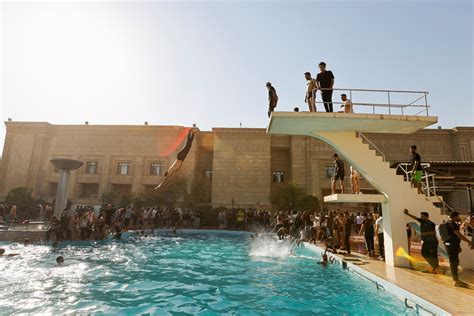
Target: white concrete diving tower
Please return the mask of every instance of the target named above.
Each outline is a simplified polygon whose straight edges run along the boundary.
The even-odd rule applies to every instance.
[[[408,245],[405,224],[411,220],[402,212],[407,207],[411,213],[418,214],[422,211],[428,211],[432,220],[438,223],[447,217],[442,215],[440,209],[434,206],[433,201],[418,193],[416,188],[412,188],[409,182],[405,182],[402,176],[396,175],[396,170],[391,168],[389,162],[387,162],[357,136],[357,132],[410,134],[437,123],[437,117],[431,116],[419,116],[368,114],[308,112],[273,112],[267,130],[271,134],[278,134],[308,136],[316,138],[330,145],[343,156],[346,162],[356,168],[369,183],[380,192],[381,196],[370,196],[366,197],[349,194],[338,194],[324,198],[328,201],[359,202],[365,199],[382,204],[382,212],[384,220],[384,232],[386,264],[390,266],[409,267],[408,258],[396,255],[400,247],[408,253],[407,249]]]

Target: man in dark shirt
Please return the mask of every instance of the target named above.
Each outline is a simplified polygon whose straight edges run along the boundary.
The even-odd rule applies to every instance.
[[[336,181],[339,180],[340,182],[341,194],[345,193],[344,192],[344,178],[345,174],[344,169],[344,161],[340,160],[337,153],[333,154],[333,158],[335,165],[335,170],[334,175],[332,179],[332,194],[336,194]]]
[[[417,148],[416,145],[412,145],[411,147],[410,145],[410,151],[411,155],[410,162],[412,170],[412,176],[411,180],[412,186],[418,188],[418,193],[422,194],[421,182],[422,176],[422,172],[421,159],[420,155],[416,152]]]
[[[330,71],[326,71],[326,65],[323,61],[319,63],[319,68],[321,72],[317,75],[316,80],[318,88],[321,92],[322,98],[326,112],[333,112],[332,93],[333,93],[334,77],[333,73]]]
[[[329,232],[329,236],[333,236],[333,232],[335,216],[333,211],[330,211],[328,215],[326,225],[327,227]]]
[[[70,240],[71,238],[71,231],[69,228],[69,219],[68,210],[66,207],[61,214],[60,218],[60,222],[62,234],[62,239]]]
[[[364,214],[364,220],[362,224],[361,229],[359,233],[361,236],[364,232],[364,236],[368,253],[370,257],[373,257],[375,253],[374,246],[374,236],[375,232],[374,227],[374,223],[373,219],[372,214]]]
[[[453,210],[450,215],[450,221],[447,222],[447,229],[450,236],[449,240],[444,242],[447,251],[449,256],[450,268],[453,279],[455,281],[454,285],[461,287],[467,287],[468,285],[464,282],[460,280],[458,275],[459,255],[461,248],[460,246],[461,240],[465,241],[469,246],[472,250],[473,246],[472,243],[465,236],[460,233],[460,227],[458,223],[462,220],[459,213]]]
[[[105,214],[105,220],[107,225],[111,228],[112,226],[112,217],[115,211],[115,210],[112,205],[112,204],[108,203],[104,210]]]
[[[268,82],[266,84],[267,90],[268,88],[269,98],[268,96],[269,104],[268,117],[272,116],[271,115],[271,112],[273,112],[277,105],[278,99],[278,97],[275,88],[270,84],[272,83]]]
[[[432,273],[439,273],[439,268],[438,251],[437,253],[438,245],[438,241],[436,235],[436,225],[429,218],[429,214],[426,212],[421,212],[420,219],[409,213],[409,211],[405,208],[404,213],[411,218],[418,221],[420,225],[421,238],[423,242],[422,245],[421,253],[425,260],[429,263],[432,268]]]

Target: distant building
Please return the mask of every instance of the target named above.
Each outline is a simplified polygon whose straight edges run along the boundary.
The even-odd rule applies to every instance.
[[[50,162],[50,158],[71,158],[84,161],[84,166],[72,173],[69,194],[73,204],[101,205],[103,194],[114,189],[125,195],[150,190],[162,179],[164,172],[176,158],[176,152],[181,149],[185,128],[180,126],[126,125],[56,125],[38,122],[13,122],[5,122],[7,130],[0,168],[0,201],[12,188],[23,186],[31,188],[34,196],[49,201],[53,200],[56,192],[59,175]],[[330,193],[330,179],[333,171],[332,148],[322,142],[306,136],[267,136],[265,129],[239,128],[215,128],[210,131],[199,132],[191,150],[180,172],[189,180],[189,191],[193,181],[206,181],[211,187],[209,201],[214,206],[270,207],[270,195],[284,182],[292,181],[320,199]],[[392,166],[409,159],[409,145],[416,144],[424,162],[431,162],[431,170],[437,174],[437,192],[442,195],[449,204],[464,211],[468,208],[466,189],[455,187],[461,182],[472,182],[474,177],[474,127],[457,127],[452,129],[426,129],[410,135],[386,134],[364,134],[383,153]],[[363,191],[375,193],[375,189],[362,179],[361,186]],[[347,170],[346,188],[350,188],[349,170]]]

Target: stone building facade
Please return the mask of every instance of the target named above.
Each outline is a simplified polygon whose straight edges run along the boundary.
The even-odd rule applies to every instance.
[[[0,201],[13,188],[23,186],[31,188],[34,196],[50,201],[55,197],[59,174],[49,162],[50,158],[71,158],[83,161],[85,165],[72,173],[69,191],[70,198],[74,204],[100,205],[102,201],[102,194],[114,189],[124,194],[140,193],[151,188],[161,181],[165,170],[173,163],[186,135],[186,130],[183,126],[119,125],[56,125],[38,122],[5,122],[7,130],[0,168]],[[321,199],[330,192],[330,178],[333,164],[331,158],[333,151],[331,147],[318,140],[302,136],[267,135],[265,129],[249,128],[215,128],[210,131],[200,131],[181,170],[182,175],[191,182],[201,179],[212,182],[210,200],[213,206],[270,207],[270,196],[281,184],[290,180],[305,189],[308,194],[316,195]],[[410,135],[394,134],[364,134],[385,155],[386,160],[395,163],[409,160],[409,145],[417,145],[424,161],[442,162],[455,164],[455,170],[466,178],[474,178],[474,127],[457,127],[452,129],[426,129]],[[466,208],[465,194],[445,191],[445,198],[460,208]],[[362,180],[362,188],[364,192],[376,193],[374,189]],[[350,191],[348,165],[346,187]]]

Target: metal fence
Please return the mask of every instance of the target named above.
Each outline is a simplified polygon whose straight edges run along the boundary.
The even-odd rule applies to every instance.
[[[336,91],[346,94],[347,98],[351,100],[355,113],[368,113],[377,114],[400,115],[424,115],[429,116],[429,110],[430,106],[427,99],[428,91],[414,91],[392,90],[357,89],[345,88],[321,88],[318,90],[331,90],[333,91],[333,99],[340,99],[340,93],[334,93]],[[316,105],[320,104],[322,107],[325,102],[321,101],[321,95],[316,96]],[[333,105],[343,105],[343,101],[332,101]]]

